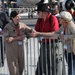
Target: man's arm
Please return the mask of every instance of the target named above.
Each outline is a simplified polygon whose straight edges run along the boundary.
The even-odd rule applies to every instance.
[[[47,37],[54,36],[54,33],[56,32],[46,32],[48,33],[42,32],[37,32],[37,31],[31,34],[32,37],[42,37],[40,36]]]

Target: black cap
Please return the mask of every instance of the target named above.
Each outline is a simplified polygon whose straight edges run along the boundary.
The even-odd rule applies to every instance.
[[[34,11],[41,11],[50,12],[50,5],[47,3],[42,3],[37,5],[37,9]]]
[[[10,14],[10,18],[12,18],[13,16],[13,18],[17,16],[19,13],[16,11],[12,11]]]

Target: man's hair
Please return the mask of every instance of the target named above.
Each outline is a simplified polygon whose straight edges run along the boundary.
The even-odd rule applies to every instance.
[[[53,3],[52,6],[52,8],[55,8],[56,5],[59,11],[60,9],[60,8],[58,4],[59,3]]]

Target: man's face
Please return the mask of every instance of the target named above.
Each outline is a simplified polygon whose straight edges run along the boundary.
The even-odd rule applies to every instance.
[[[39,18],[45,19],[47,17],[48,13],[48,12],[43,11],[42,13],[42,11],[38,11],[38,14]]]
[[[39,18],[42,18],[42,11],[38,11],[37,13]]]
[[[42,12],[42,18],[45,19],[46,19],[46,18],[48,14],[48,12]]]

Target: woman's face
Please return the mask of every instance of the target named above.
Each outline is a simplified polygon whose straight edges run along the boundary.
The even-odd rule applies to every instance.
[[[22,17],[18,14],[16,17],[12,18],[13,22],[16,24],[18,24],[21,18]]]
[[[63,18],[59,18],[59,23],[62,24],[63,24]]]
[[[62,19],[64,18],[59,18],[59,24],[63,25],[65,27],[67,24],[66,20]]]

